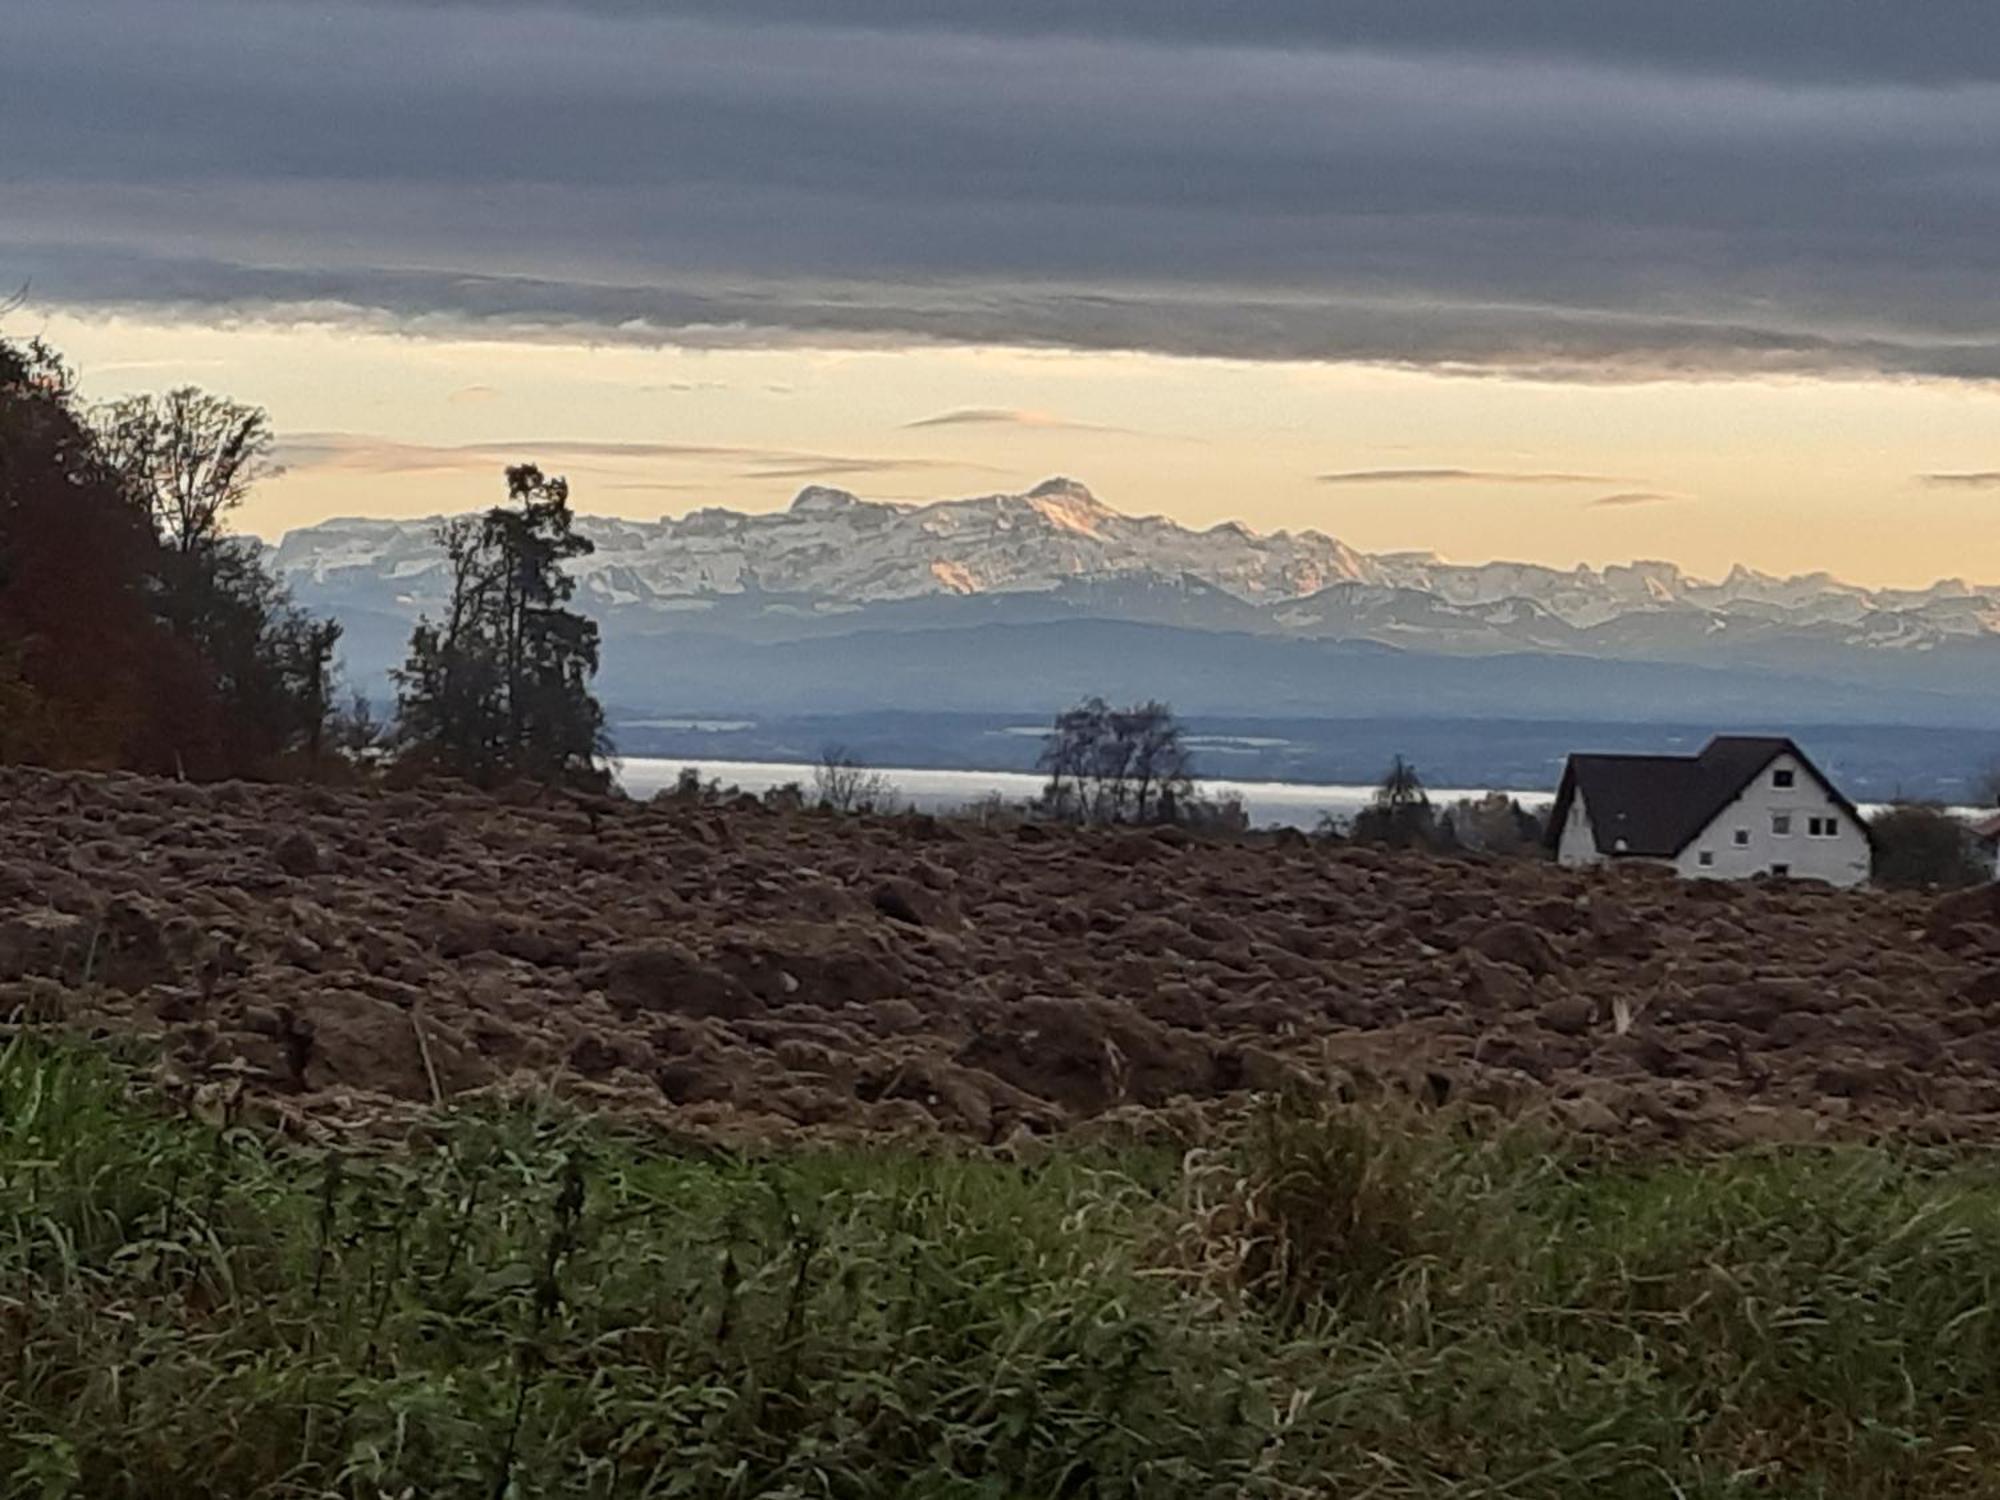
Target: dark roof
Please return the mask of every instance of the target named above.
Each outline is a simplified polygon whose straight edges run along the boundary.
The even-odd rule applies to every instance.
[[[1575,796],[1583,795],[1598,852],[1608,856],[1675,858],[1781,754],[1791,754],[1866,834],[1867,821],[1790,738],[1775,736],[1717,736],[1697,755],[1574,754],[1569,758],[1548,825],[1550,845],[1555,848]]]

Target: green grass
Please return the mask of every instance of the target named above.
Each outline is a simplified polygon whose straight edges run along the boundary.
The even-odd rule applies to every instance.
[[[1751,1153],[1702,1161],[1593,1163],[1525,1134],[1478,1140],[1435,1118],[1293,1105],[1269,1111],[1229,1144],[1195,1153],[1066,1149],[1033,1166],[939,1154],[823,1150],[756,1160],[687,1154],[554,1109],[452,1118],[408,1141],[328,1151],[169,1114],[103,1056],[65,1044],[20,1038],[0,1052],[0,1495],[36,1497],[972,1496],[1964,1497],[2000,1494],[2000,1173],[1986,1163],[1858,1147]]]

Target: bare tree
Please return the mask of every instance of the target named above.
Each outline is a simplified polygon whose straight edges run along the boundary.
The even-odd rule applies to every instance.
[[[1088,821],[1096,814],[1092,799],[1096,768],[1096,746],[1106,733],[1110,710],[1102,698],[1093,697],[1057,715],[1038,763],[1050,776],[1043,794],[1043,809],[1053,816],[1072,821]]]
[[[1110,823],[1175,821],[1187,804],[1192,786],[1192,763],[1181,728],[1167,705],[1153,701],[1113,710],[1102,698],[1090,698],[1057,716],[1038,764],[1050,776],[1041,800],[1046,814],[1071,821]]]
[[[281,472],[271,460],[273,436],[266,412],[189,386],[162,395],[135,395],[97,409],[92,418],[104,455],[137,500],[147,508],[164,543],[185,555],[207,551],[223,537],[223,515],[239,505],[257,480]]]
[[[1191,786],[1192,756],[1185,746],[1183,732],[1168,706],[1154,699],[1114,717],[1114,732],[1131,747],[1129,755],[1122,757],[1122,766],[1130,782],[1130,802],[1138,822],[1173,821],[1174,808],[1186,802]]]
[[[846,814],[891,811],[896,797],[894,786],[881,774],[867,770],[844,746],[830,745],[823,749],[813,776],[816,805],[823,810]]]

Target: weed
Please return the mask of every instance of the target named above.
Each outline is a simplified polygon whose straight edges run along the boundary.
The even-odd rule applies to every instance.
[[[400,1496],[489,1497],[1306,1497],[1972,1497],[2000,1489],[2000,1181],[1987,1165],[1862,1146],[1751,1153],[1699,1162],[1595,1165],[1536,1138],[1473,1139],[1436,1118],[1295,1101],[1276,1106],[1232,1144],[1188,1159],[1058,1148],[1035,1166],[899,1150],[814,1150],[761,1161],[679,1155],[552,1107],[452,1116],[406,1144],[318,1152],[243,1128],[162,1114],[103,1056],[48,1040],[18,1039],[0,1051],[0,1493],[39,1497]]]

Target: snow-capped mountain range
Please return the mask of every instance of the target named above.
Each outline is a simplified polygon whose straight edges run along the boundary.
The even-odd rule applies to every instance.
[[[1027,492],[919,504],[868,502],[839,489],[808,487],[783,513],[749,514],[714,507],[652,522],[596,517],[578,520],[597,550],[575,566],[582,602],[615,630],[699,629],[766,639],[838,629],[924,628],[962,622],[1086,616],[1327,640],[1374,641],[1426,652],[1562,651],[1624,659],[1695,661],[1776,642],[1911,653],[2000,637],[2000,589],[1947,580],[1921,590],[1869,590],[1820,573],[1780,578],[1737,567],[1719,582],[1700,581],[1666,561],[1568,570],[1521,563],[1450,564],[1429,553],[1365,554],[1317,531],[1257,533],[1236,522],[1196,531],[1159,516],[1132,516],[1108,507],[1077,482],[1055,478]],[[271,551],[276,568],[305,602],[334,611],[412,619],[441,601],[444,569],[431,522],[341,518],[291,532]]]

